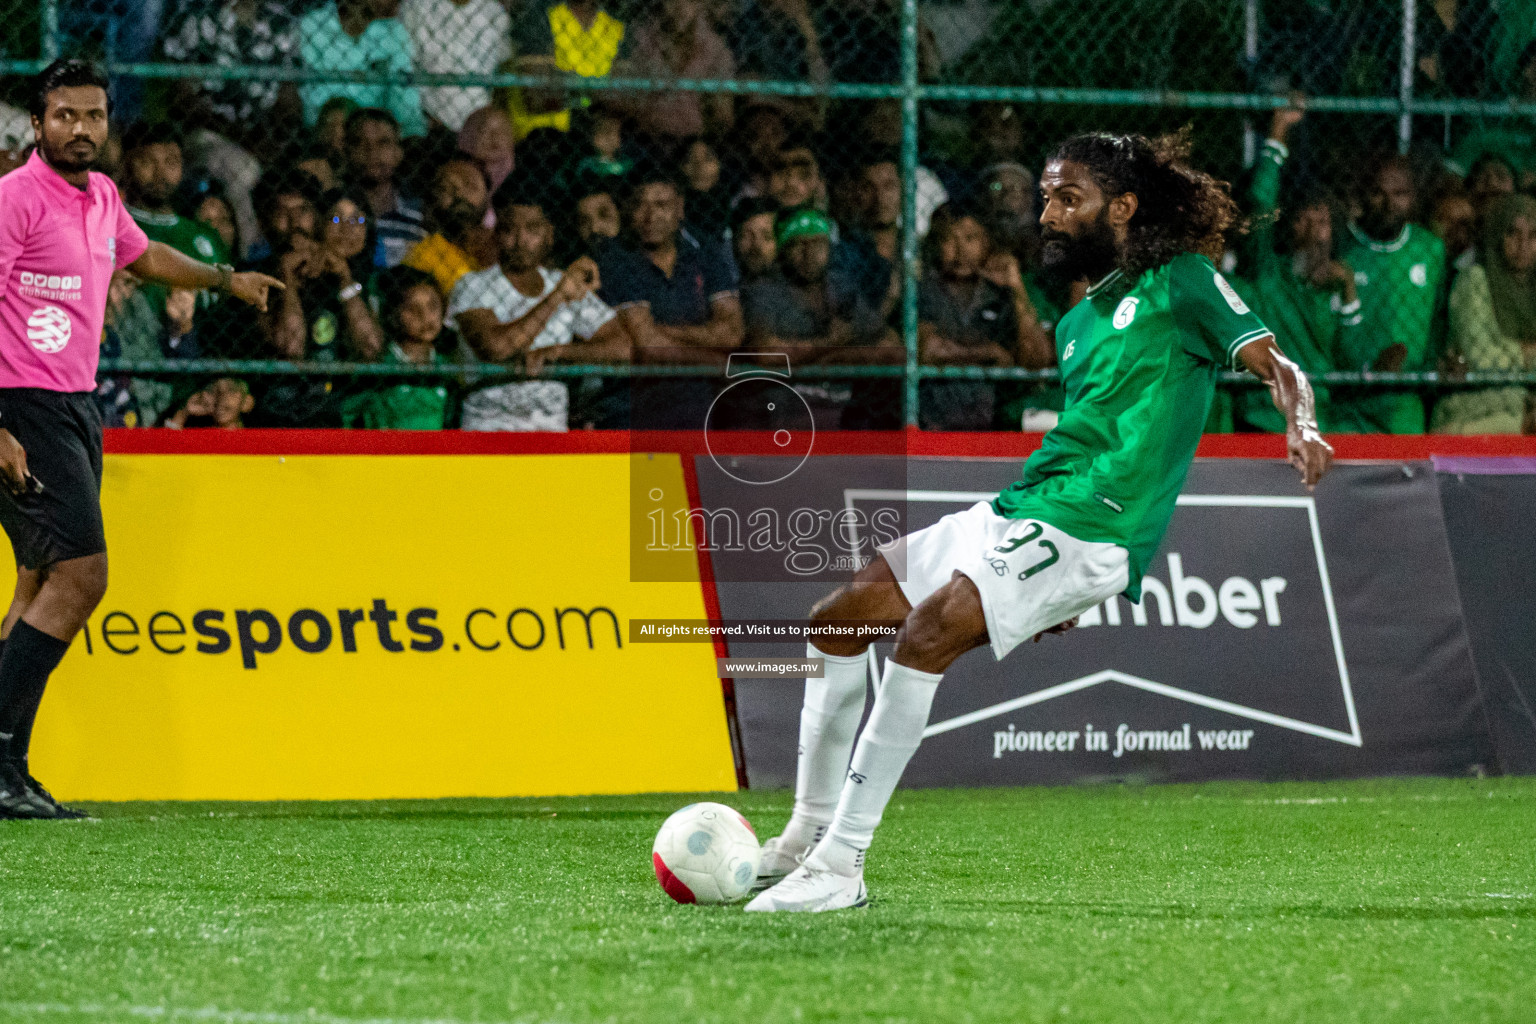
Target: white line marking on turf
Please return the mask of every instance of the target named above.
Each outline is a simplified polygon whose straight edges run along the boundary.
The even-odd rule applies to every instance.
[[[226,1024],[514,1024],[514,1022],[469,1022],[451,1018],[414,1018],[354,1017],[311,1011],[300,1013],[230,1010],[215,1007],[189,1008],[141,1005],[34,1003],[7,1001],[0,1003],[0,1013],[26,1017],[52,1015],[91,1016],[167,1021],[222,1022]]]

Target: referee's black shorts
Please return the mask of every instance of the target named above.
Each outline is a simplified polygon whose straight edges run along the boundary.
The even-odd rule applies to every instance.
[[[100,497],[102,474],[102,425],[92,392],[71,393],[29,388],[0,388],[0,426],[9,431],[25,449],[29,473],[41,484],[41,490],[17,495],[0,485],[0,524],[12,543],[18,567],[36,571],[54,563],[106,552]]]

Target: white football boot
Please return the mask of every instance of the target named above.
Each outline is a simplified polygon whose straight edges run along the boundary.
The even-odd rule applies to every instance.
[[[855,876],[847,876],[803,863],[780,882],[755,897],[744,909],[750,912],[820,912],[866,906],[868,898],[861,871]]]
[[[786,842],[785,836],[781,835],[763,842],[758,873],[750,892],[755,893],[761,892],[779,883],[802,864],[814,846],[809,844],[796,849]]]

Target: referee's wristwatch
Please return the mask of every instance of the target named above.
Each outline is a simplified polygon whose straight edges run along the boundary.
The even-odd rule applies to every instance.
[[[232,265],[225,263],[220,263],[215,265],[215,269],[218,271],[219,277],[217,288],[219,292],[228,293],[231,289],[232,285],[232,281],[235,271]]]

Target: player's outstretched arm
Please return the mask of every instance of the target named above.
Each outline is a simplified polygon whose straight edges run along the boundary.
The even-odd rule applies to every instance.
[[[1279,350],[1271,335],[1246,345],[1238,352],[1245,366],[1268,384],[1275,407],[1286,417],[1289,462],[1298,469],[1307,488],[1311,490],[1332,465],[1333,449],[1323,438],[1317,423],[1313,391],[1303,371]]]
[[[266,275],[255,273],[236,273],[227,265],[209,265],[193,259],[160,242],[151,241],[146,251],[127,268],[140,278],[175,287],[193,289],[220,289],[265,312],[270,288],[284,289],[283,283]]]

